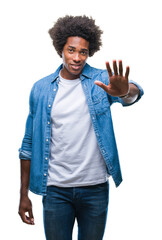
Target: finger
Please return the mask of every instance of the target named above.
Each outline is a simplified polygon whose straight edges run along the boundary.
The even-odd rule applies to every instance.
[[[33,217],[32,209],[28,211],[29,215],[29,218],[32,224],[34,224],[34,215]]]
[[[25,215],[25,212],[21,212],[21,214],[19,211],[19,214],[23,222],[27,224],[31,224],[31,221],[30,221],[28,216]]]
[[[104,89],[107,93],[108,89],[108,86],[103,83],[100,81],[96,80],[95,83],[97,85],[102,88],[103,88],[103,91]]]
[[[126,68],[125,78],[128,79],[128,77],[130,69],[128,65]]]
[[[113,76],[112,71],[110,67],[110,66],[109,62],[106,62],[106,66],[109,76],[109,77]]]
[[[116,65],[116,60],[114,60],[113,63],[114,74],[117,75],[118,75],[117,64]]]
[[[122,60],[119,60],[119,72],[120,76],[123,76],[123,71]]]

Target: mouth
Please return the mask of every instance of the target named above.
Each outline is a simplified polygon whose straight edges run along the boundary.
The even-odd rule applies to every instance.
[[[80,65],[72,64],[71,65],[72,69],[75,70],[79,70],[81,67],[81,63]]]

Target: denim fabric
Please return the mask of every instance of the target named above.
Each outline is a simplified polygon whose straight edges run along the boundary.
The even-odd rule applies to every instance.
[[[47,195],[43,197],[43,215],[45,235],[47,240],[72,240],[73,228],[76,218],[78,227],[78,240],[102,240],[104,234],[107,217],[109,197],[109,181],[104,183],[85,187],[71,187],[67,188],[52,186],[47,186]]]
[[[63,65],[60,65],[56,72],[36,82],[33,86],[30,95],[29,106],[30,104],[29,114],[27,120],[25,133],[19,153],[19,159],[31,160],[30,181],[30,185],[29,187],[32,192],[42,195],[46,195],[49,154],[50,148],[51,126],[51,110],[58,88],[59,76],[59,72]],[[86,64],[80,77],[82,86],[84,91],[94,129],[100,150],[106,164],[108,174],[112,176],[116,186],[119,186],[122,181],[122,177],[114,132],[110,108],[111,104],[115,102],[119,102],[124,106],[128,106],[133,104],[125,104],[122,98],[109,96],[104,90],[95,84],[95,80],[99,80],[108,85],[109,79],[107,70],[96,69]],[[136,102],[140,99],[143,94],[143,90],[137,83],[130,81],[136,85],[140,90],[140,94]]]

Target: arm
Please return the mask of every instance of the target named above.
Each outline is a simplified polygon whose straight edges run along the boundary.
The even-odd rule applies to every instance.
[[[30,171],[30,165],[31,161],[29,160],[22,160],[22,159],[20,160],[21,166],[21,180],[20,195],[19,212],[19,214],[23,222],[29,224],[33,225],[34,223],[34,219],[32,211],[32,204],[28,196],[29,183]],[[25,211],[26,213],[27,211],[29,216],[27,216],[25,215]]]
[[[18,212],[23,222],[29,224],[34,224],[34,220],[32,210],[32,204],[28,196],[29,185],[30,173],[31,158],[32,152],[32,144],[33,124],[33,87],[30,94],[29,103],[30,107],[29,108],[29,114],[27,119],[26,124],[25,134],[23,139],[21,148],[19,150],[20,165],[21,171],[21,180],[20,195],[19,212]],[[25,212],[28,212],[29,217],[25,215]]]

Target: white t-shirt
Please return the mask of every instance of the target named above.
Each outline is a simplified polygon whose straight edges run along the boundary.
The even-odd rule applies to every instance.
[[[60,79],[56,96],[52,107],[51,116],[51,129],[50,152],[47,186],[52,185],[63,187],[72,187],[93,185],[106,182],[109,176],[108,176],[105,162],[99,148],[94,130],[91,120],[85,95],[79,78],[74,80],[69,80],[63,79],[60,74]]]

